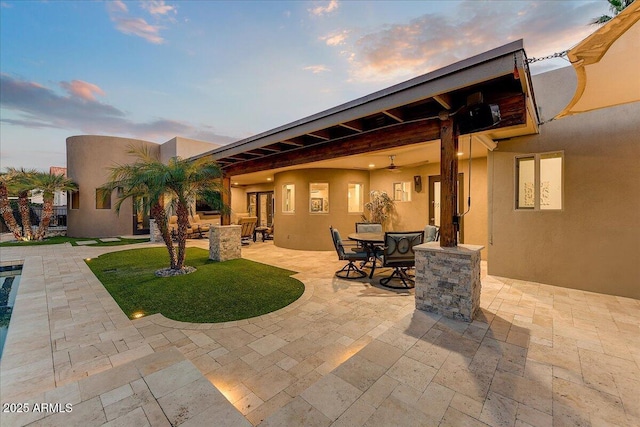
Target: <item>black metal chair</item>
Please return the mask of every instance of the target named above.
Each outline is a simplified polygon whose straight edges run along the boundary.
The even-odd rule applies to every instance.
[[[378,223],[355,222],[355,229],[356,233],[382,233],[383,229],[382,224]],[[368,260],[360,264],[360,268],[365,267],[369,262],[373,263],[376,262],[381,261],[383,254],[383,246],[373,246],[373,253],[370,253],[370,256]],[[358,244],[358,247],[353,250],[364,251],[368,250],[362,244]]]
[[[392,274],[388,277],[380,279],[380,284],[387,287],[394,288],[403,288],[399,286],[392,286],[387,283],[394,279],[400,279],[405,288],[412,288],[415,284],[414,278],[409,275],[407,271],[415,266],[415,255],[413,247],[423,243],[424,237],[424,231],[418,231],[414,232],[385,232],[385,242],[383,258],[383,267],[389,267],[393,268]]]
[[[355,265],[353,261],[366,261],[368,258],[368,252],[356,252],[346,251],[342,240],[338,230],[330,227],[331,236],[337,253],[340,260],[350,261],[342,269],[335,272],[335,275],[340,278],[349,279],[355,279],[364,277],[368,274]]]

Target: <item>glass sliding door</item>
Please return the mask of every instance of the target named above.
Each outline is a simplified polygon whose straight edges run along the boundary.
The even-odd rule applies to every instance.
[[[150,230],[149,219],[149,203],[147,197],[133,197],[133,234],[136,235],[145,234],[149,234]]]

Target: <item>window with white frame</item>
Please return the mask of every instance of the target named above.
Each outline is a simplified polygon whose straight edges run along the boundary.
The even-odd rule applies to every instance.
[[[295,213],[295,184],[284,184],[282,188],[283,192],[282,197],[282,213]]]
[[[515,160],[516,178],[516,195],[515,206],[516,210],[561,210],[563,206],[563,152],[552,152],[519,156]]]
[[[394,201],[400,201],[404,202],[411,201],[411,184],[410,180],[405,182],[399,182],[393,183],[393,197]]]
[[[309,208],[311,213],[329,213],[329,183],[310,183],[310,203]]]
[[[349,183],[347,197],[348,195],[348,213],[362,213],[364,210],[364,185],[361,183]]]

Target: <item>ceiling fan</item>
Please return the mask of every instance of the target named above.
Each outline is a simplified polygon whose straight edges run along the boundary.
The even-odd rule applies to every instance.
[[[400,167],[394,164],[395,155],[391,155],[389,156],[390,160],[390,164],[385,168],[389,171],[392,172],[400,172]]]

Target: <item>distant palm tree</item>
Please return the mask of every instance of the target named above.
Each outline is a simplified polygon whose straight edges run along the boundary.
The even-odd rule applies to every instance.
[[[58,191],[75,191],[79,188],[72,180],[63,175],[51,173],[37,172],[31,175],[31,184],[36,194],[42,194],[43,198],[43,204],[42,215],[38,229],[34,236],[34,240],[43,240],[48,229],[53,213],[54,194]]]
[[[190,209],[195,204],[196,196],[213,203],[216,194],[224,191],[221,181],[222,171],[216,162],[205,158],[191,161],[177,157],[171,158],[166,165],[144,148],[137,149],[131,148],[129,152],[138,158],[134,164],[120,165],[111,169],[110,181],[102,187],[108,190],[119,189],[117,208],[118,212],[124,200],[132,198],[144,199],[144,195],[149,202],[150,215],[156,222],[168,251],[171,270],[183,270],[186,256],[186,243]],[[173,243],[168,228],[167,214],[164,205],[171,207],[177,216],[177,253]]]
[[[634,2],[634,0],[607,0],[610,6],[610,9],[613,15],[614,16],[607,15],[603,15],[594,19],[591,24],[603,24],[607,22],[626,8]]]

